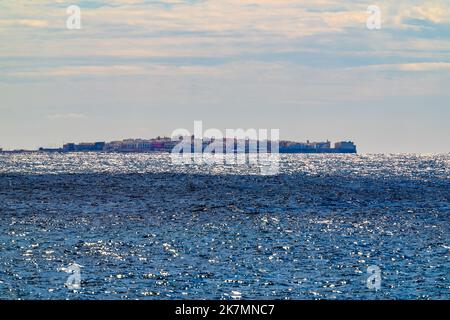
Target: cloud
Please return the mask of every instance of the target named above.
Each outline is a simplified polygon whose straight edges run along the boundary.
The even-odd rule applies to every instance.
[[[381,0],[379,5],[382,11],[383,29],[376,31],[366,30],[367,4],[358,2],[326,0],[316,1],[276,0],[261,0],[179,1],[111,0],[82,1],[78,3],[82,11],[82,30],[66,30],[65,25],[67,1],[42,1],[27,5],[14,2],[3,4],[11,13],[8,18],[0,16],[0,32],[7,39],[0,48],[0,69],[4,80],[9,77],[16,78],[63,77],[123,75],[160,74],[169,66],[175,65],[177,72],[185,72],[209,65],[229,64],[235,62],[286,62],[322,69],[343,69],[379,65],[386,69],[395,67],[397,71],[429,70],[438,68],[443,65],[399,65],[415,63],[432,63],[449,59],[450,38],[432,38],[422,30],[431,28],[438,34],[449,20],[450,5],[431,0],[424,5],[417,5],[415,1],[394,2]],[[23,24],[24,28],[14,28],[13,24]],[[39,37],[40,46],[36,47],[35,38]]]
[[[450,62],[424,62],[420,63],[413,63],[401,64],[397,65],[398,69],[404,71],[440,71],[449,70],[450,68]]]
[[[142,74],[144,70],[141,66],[119,65],[114,65],[110,66],[73,66],[50,68],[46,68],[35,70],[19,72],[12,72],[7,75],[17,77],[58,77],[77,76],[81,75],[88,76],[96,75],[98,76],[105,75],[109,76],[114,75],[138,74]]]
[[[64,113],[62,114],[51,114],[46,116],[47,119],[54,120],[69,120],[86,118],[84,114],[76,113]]]
[[[382,71],[405,71],[414,72],[437,71],[441,71],[450,70],[450,62],[418,62],[416,63],[410,63],[388,64],[382,64],[366,66],[359,67],[349,68],[349,70],[354,69],[360,69]]]
[[[48,21],[43,20],[25,19],[23,20],[18,20],[18,24],[24,26],[36,28],[48,27]]]
[[[0,28],[15,30],[16,33],[17,31],[17,27],[38,28],[45,28],[49,26],[49,22],[47,20],[31,19],[10,19],[8,20],[4,19],[0,19]]]

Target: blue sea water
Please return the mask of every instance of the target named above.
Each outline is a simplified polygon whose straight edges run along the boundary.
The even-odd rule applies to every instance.
[[[450,215],[449,192],[450,154],[432,155],[282,155],[279,175],[262,177],[255,165],[174,165],[168,154],[0,154],[0,299],[450,299]],[[63,270],[73,263],[81,264],[80,289],[67,288],[64,284],[70,275]],[[378,291],[367,286],[368,266],[377,266],[381,272],[381,285]]]

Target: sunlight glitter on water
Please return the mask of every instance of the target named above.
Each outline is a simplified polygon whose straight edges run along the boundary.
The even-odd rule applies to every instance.
[[[449,299],[448,275],[450,269],[449,196],[449,155],[282,155],[281,173],[276,176],[260,176],[255,166],[174,166],[167,154],[19,154],[0,156],[0,299],[28,298],[47,299],[61,298],[80,299],[104,298],[189,299],[257,299],[339,299],[358,298]],[[63,286],[69,274],[59,271],[75,262],[81,265],[81,288],[75,292]],[[382,271],[382,289],[376,292],[366,288],[367,268],[376,264]]]

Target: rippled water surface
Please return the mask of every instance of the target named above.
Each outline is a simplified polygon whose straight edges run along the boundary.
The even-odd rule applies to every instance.
[[[282,155],[279,175],[261,176],[257,165],[173,165],[168,154],[0,154],[0,299],[314,299],[450,299],[450,218],[449,191],[450,155]],[[74,263],[81,265],[81,288],[72,291],[64,285],[69,275],[63,269]],[[381,269],[381,288],[377,291],[367,288],[367,268],[374,265]]]

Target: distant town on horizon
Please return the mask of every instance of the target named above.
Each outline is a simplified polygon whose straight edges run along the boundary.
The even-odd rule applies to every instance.
[[[104,142],[93,142],[67,143],[59,148],[49,148],[41,147],[36,150],[26,150],[22,149],[14,150],[4,150],[0,147],[0,152],[7,153],[36,152],[45,152],[49,153],[54,152],[58,153],[81,152],[111,152],[134,153],[163,152],[171,152],[180,141],[191,139],[191,152],[198,152],[194,145],[196,141],[201,140],[201,152],[203,152],[208,145],[214,146],[214,150],[220,150],[222,145],[223,153],[260,152],[260,149],[266,151],[271,152],[272,141],[265,141],[265,147],[259,140],[228,138],[219,139],[209,138],[195,139],[194,136],[188,137],[181,137],[177,140],[169,137],[163,137],[159,136],[151,139],[126,139],[118,141]],[[354,142],[350,141],[340,141],[335,143],[333,148],[330,141],[312,142],[308,140],[305,142],[300,142],[284,140],[279,140],[278,145],[279,153],[357,153],[357,148]]]

